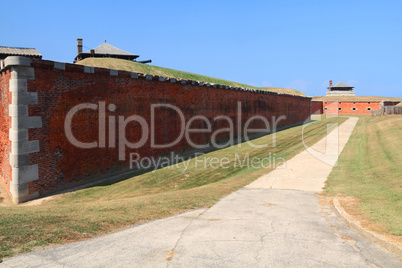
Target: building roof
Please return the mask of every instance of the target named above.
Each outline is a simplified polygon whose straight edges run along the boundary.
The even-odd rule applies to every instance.
[[[104,43],[99,46],[95,48],[82,53],[76,56],[75,60],[81,60],[90,57],[107,57],[124,59],[129,60],[134,60],[140,56],[127,52],[107,43],[106,42]]]
[[[138,56],[120,49],[116,47],[105,42],[105,43],[102,44],[94,49],[95,54],[103,54],[116,55],[135,56],[139,57]],[[91,53],[91,50],[87,51],[83,53]]]
[[[0,46],[0,54],[10,56],[27,56],[41,58],[42,56],[36,49],[32,48],[28,48],[10,47]]]
[[[338,88],[336,87],[341,88],[353,88],[353,87],[346,84],[341,81],[331,87],[332,88]]]

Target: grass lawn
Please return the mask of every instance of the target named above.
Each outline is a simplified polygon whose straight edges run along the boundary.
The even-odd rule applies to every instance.
[[[230,86],[256,89],[274,92],[279,93],[295,95],[301,96],[305,96],[305,94],[299,91],[291,89],[286,88],[266,87],[256,87],[236,82],[221,79],[197,74],[186,72],[145,64],[140,63],[121,59],[109,58],[87,58],[76,63],[76,64],[112,69],[123,70],[133,72],[170,77],[200,81]]]
[[[169,216],[195,208],[211,206],[224,196],[248,184],[262,175],[271,171],[275,166],[265,168],[257,166],[240,166],[239,158],[242,164],[248,153],[250,159],[270,157],[289,159],[304,149],[301,140],[301,125],[281,131],[276,134],[276,147],[272,148],[272,134],[253,140],[254,144],[270,144],[267,148],[253,148],[245,143],[217,151],[189,160],[187,170],[183,172],[184,162],[177,167],[168,167],[134,176],[128,176],[124,181],[104,183],[96,186],[62,195],[46,203],[36,206],[0,206],[0,257],[7,257],[51,244],[57,244],[81,240],[125,228],[140,223]],[[310,146],[326,135],[326,124],[333,122],[344,122],[346,118],[334,118],[326,120],[314,122],[305,129],[305,140]],[[227,158],[225,168],[203,167],[204,160],[215,156],[219,159]]]
[[[350,213],[358,216],[367,227],[385,234],[390,234],[402,237],[402,135],[402,116],[377,116],[379,117],[361,116],[353,133],[339,159],[339,165],[333,169],[327,181],[326,192],[330,195],[342,195],[354,197],[353,201],[349,202],[345,201],[346,208]]]

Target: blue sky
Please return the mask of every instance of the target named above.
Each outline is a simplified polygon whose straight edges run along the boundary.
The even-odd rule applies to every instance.
[[[339,0],[335,1],[320,0],[312,1],[307,0],[293,1],[286,0],[266,1],[83,1],[5,1],[1,2],[2,22],[0,37],[0,46],[33,47],[39,50],[45,59],[71,63],[76,55],[76,38],[84,38],[84,50],[96,47],[106,39],[108,43],[134,54],[142,55],[139,59],[152,59],[154,65],[206,75],[258,86],[290,87],[302,91],[308,95],[317,96],[324,95],[330,79],[336,82],[342,81],[356,87],[356,95],[373,95],[402,97],[402,15],[402,1]]]

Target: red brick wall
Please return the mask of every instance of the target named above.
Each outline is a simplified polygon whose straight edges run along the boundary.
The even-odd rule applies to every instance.
[[[11,167],[9,158],[11,151],[11,142],[9,139],[9,130],[11,127],[11,118],[9,115],[9,104],[11,104],[11,92],[9,92],[9,81],[11,77],[11,73],[10,70],[5,70],[0,73],[0,93],[1,97],[0,112],[0,177],[1,183],[3,183],[9,192],[9,182],[11,179]]]
[[[191,147],[184,138],[173,147],[162,149],[151,148],[150,139],[139,149],[126,149],[126,161],[118,161],[118,140],[115,148],[111,148],[108,138],[110,133],[106,129],[106,143],[104,148],[81,149],[71,144],[65,135],[64,126],[66,116],[73,106],[84,103],[98,104],[102,102],[106,102],[106,127],[111,117],[115,119],[115,127],[119,116],[129,117],[136,114],[144,118],[150,124],[151,113],[150,104],[164,103],[174,105],[184,112],[186,124],[194,115],[203,115],[212,122],[212,133],[216,130],[229,127],[227,120],[213,120],[214,117],[222,115],[227,116],[237,123],[237,105],[240,100],[242,104],[241,126],[253,115],[265,116],[270,122],[272,116],[278,117],[285,115],[286,119],[279,122],[278,127],[304,121],[310,117],[310,98],[286,95],[257,93],[186,84],[156,81],[157,77],[151,81],[143,78],[137,79],[131,78],[131,73],[119,71],[117,76],[111,76],[109,69],[95,68],[95,73],[84,73],[84,66],[70,64],[66,64],[65,70],[54,69],[54,62],[34,59],[31,64],[35,71],[35,80],[28,80],[28,91],[38,93],[38,105],[29,105],[29,116],[41,116],[43,128],[29,129],[29,140],[39,140],[40,152],[30,154],[30,165],[39,164],[39,180],[28,183],[30,192],[37,192],[44,194],[76,184],[82,183],[97,176],[125,170],[129,168],[129,153],[139,153],[141,157],[157,156],[167,154],[172,151],[184,152]],[[72,133],[81,142],[99,141],[98,120],[98,111],[86,109],[75,114],[72,123]],[[174,111],[157,109],[155,124],[155,139],[157,143],[169,143],[177,138],[180,127],[180,118]],[[142,127],[137,123],[130,123],[127,127],[126,136],[129,141],[136,142],[141,136]],[[203,144],[211,140],[211,133],[198,133],[189,135],[194,143]],[[204,128],[205,124],[200,119],[191,124],[191,128]],[[253,121],[249,128],[264,128],[263,121]],[[221,141],[228,137],[227,131],[217,136]],[[109,104],[115,105],[115,111],[108,111]],[[117,128],[115,137],[119,137]]]
[[[321,101],[311,101],[311,114],[323,114],[323,102]]]
[[[379,110],[381,107],[381,103],[380,101],[362,102],[351,102],[343,101],[339,102],[333,101],[324,101],[324,113],[327,114],[337,113],[342,114],[371,114],[371,111]],[[367,110],[367,108],[370,108],[371,110]],[[342,108],[339,111],[338,108]],[[354,111],[353,108],[357,108]]]

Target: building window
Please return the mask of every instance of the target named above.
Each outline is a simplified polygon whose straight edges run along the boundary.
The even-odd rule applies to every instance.
[[[371,107],[367,107],[366,109],[367,111],[371,111],[372,110]]]
[[[338,107],[338,111],[342,111],[342,108],[340,107]]]
[[[355,111],[358,109],[355,107],[354,107],[350,110]]]

